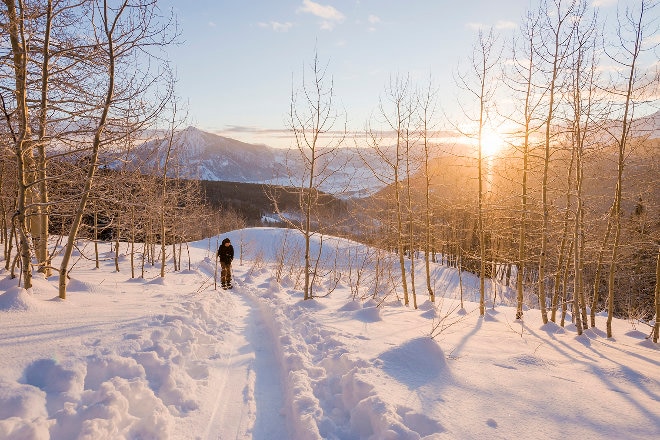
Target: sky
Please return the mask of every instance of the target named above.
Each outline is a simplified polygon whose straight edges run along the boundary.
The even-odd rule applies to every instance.
[[[303,256],[301,235],[283,229],[257,228],[233,231],[184,246],[183,270],[174,272],[169,258],[164,279],[159,276],[160,266],[145,265],[145,277],[130,277],[130,245],[120,244],[119,271],[115,271],[112,243],[100,243],[100,269],[95,269],[92,243],[79,243],[65,301],[58,298],[58,277],[41,278],[35,273],[33,289],[26,291],[3,270],[0,280],[0,438],[8,440],[166,439],[341,440],[376,439],[408,440],[541,438],[550,440],[571,438],[644,440],[660,437],[660,348],[647,339],[648,325],[614,318],[612,339],[605,336],[605,315],[597,315],[597,326],[578,336],[568,313],[565,326],[543,324],[538,310],[526,307],[523,320],[515,320],[515,292],[487,281],[487,315],[478,316],[478,278],[452,269],[432,263],[432,278],[437,297],[434,305],[424,294],[425,276],[417,272],[418,308],[403,305],[399,296],[385,287],[373,298],[373,250],[351,241],[325,236],[320,267],[341,269],[341,277],[325,276],[316,288],[317,298],[305,301],[295,281]],[[232,290],[221,290],[215,281],[214,253],[220,241],[229,236],[235,249]],[[387,267],[396,274],[397,258],[381,254],[380,271]],[[350,277],[344,264],[352,259],[363,270],[358,287],[355,270]],[[321,242],[316,235],[310,249],[317,254]],[[280,261],[284,261],[279,282],[277,276]],[[460,287],[466,300],[460,309]]]
[[[292,90],[300,86],[303,67],[311,62],[316,52],[333,79],[338,110],[346,114],[349,130],[362,130],[377,108],[379,99],[391,78],[410,76],[414,83],[426,84],[430,78],[438,88],[440,105],[451,113],[461,97],[455,85],[454,74],[473,48],[478,30],[493,27],[504,41],[515,33],[520,20],[531,5],[535,7],[537,0],[468,0],[461,2],[450,0],[320,0],[166,0],[158,3],[165,9],[172,8],[177,16],[181,32],[180,44],[168,50],[178,78],[178,95],[188,103],[190,123],[199,128],[244,141],[269,144],[280,143],[278,136],[286,125]],[[615,15],[617,6],[638,0],[591,0],[606,17]]]

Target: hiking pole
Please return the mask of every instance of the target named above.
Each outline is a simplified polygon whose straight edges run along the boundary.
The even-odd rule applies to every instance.
[[[218,260],[218,256],[216,255],[215,261],[214,278],[214,290],[217,290],[217,272]]]

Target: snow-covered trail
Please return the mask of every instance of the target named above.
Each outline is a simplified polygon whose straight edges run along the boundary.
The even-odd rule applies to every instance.
[[[283,413],[283,403],[281,380],[281,371],[273,347],[273,335],[264,325],[263,309],[257,306],[249,288],[237,286],[231,292],[231,323],[224,336],[222,353],[216,363],[212,368],[208,390],[215,397],[207,399],[214,402],[208,417],[208,423],[201,438],[208,440],[247,439],[261,440],[277,438],[282,439],[290,438]]]
[[[234,318],[229,334],[225,335],[225,339],[227,350],[221,356],[217,363],[213,368],[210,375],[213,379],[209,382],[209,393],[215,395],[209,421],[202,438],[210,440],[235,438],[237,439],[248,438],[247,433],[251,427],[254,411],[248,399],[250,386],[251,365],[255,357],[255,353],[247,341],[244,334],[246,327],[245,321],[249,310],[240,304],[233,311]]]
[[[256,405],[256,411],[252,438],[256,440],[277,438],[284,439],[291,437],[288,432],[284,415],[284,403],[281,379],[282,375],[280,363],[276,358],[274,347],[274,335],[270,334],[264,324],[260,310],[254,303],[254,299],[250,296],[243,296],[244,300],[252,305],[248,321],[246,336],[254,351],[255,357],[252,366],[253,387],[251,396]]]

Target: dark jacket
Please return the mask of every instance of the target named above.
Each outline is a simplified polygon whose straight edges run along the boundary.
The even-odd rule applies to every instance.
[[[229,246],[225,246],[225,244],[231,241],[227,238],[225,238],[219,248],[217,254],[220,262],[227,264],[231,264],[234,257],[234,251],[233,247],[230,243]]]

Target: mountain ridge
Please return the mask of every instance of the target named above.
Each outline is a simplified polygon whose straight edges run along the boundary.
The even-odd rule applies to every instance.
[[[168,176],[192,180],[223,181],[231,182],[269,184],[287,186],[303,186],[304,166],[298,154],[292,154],[293,150],[276,148],[261,144],[252,144],[204,131],[193,126],[189,126],[174,135],[168,163]],[[354,149],[346,148],[337,152],[340,157],[336,164],[325,164],[332,177],[323,181],[320,190],[330,193],[341,193],[340,197],[345,198],[366,196],[385,186],[374,177]],[[160,137],[144,143],[135,148],[132,154],[131,166],[145,170],[162,170],[171,143],[168,137]]]

